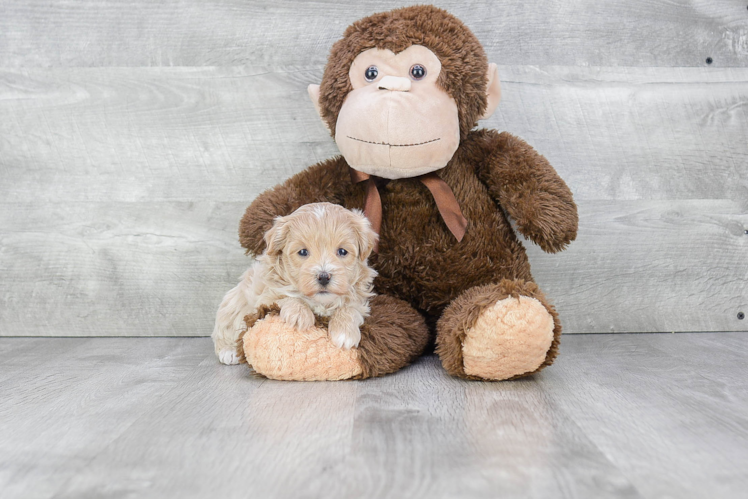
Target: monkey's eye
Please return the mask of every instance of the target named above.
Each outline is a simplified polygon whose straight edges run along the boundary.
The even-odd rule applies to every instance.
[[[347,255],[348,253],[348,251],[343,248],[339,248],[337,251],[337,255],[341,257],[343,257]]]
[[[367,68],[364,75],[366,80],[370,82],[374,81],[377,78],[378,74],[378,69],[377,67],[372,65]]]
[[[297,252],[301,257],[307,257],[309,254],[308,250],[306,249],[302,249]]]
[[[410,69],[410,76],[415,80],[419,80],[425,77],[426,73],[426,68],[420,64],[414,64]]]

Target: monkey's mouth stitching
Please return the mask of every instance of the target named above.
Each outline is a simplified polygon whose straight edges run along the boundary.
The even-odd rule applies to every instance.
[[[377,142],[364,140],[360,139],[350,136],[345,136],[348,138],[357,141],[377,145],[382,145],[396,147],[404,147],[417,146],[435,142],[440,140],[440,138],[433,139],[431,140],[418,143],[408,144],[392,144],[381,142]]]

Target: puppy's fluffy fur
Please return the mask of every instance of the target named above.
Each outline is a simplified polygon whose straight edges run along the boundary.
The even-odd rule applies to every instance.
[[[372,282],[377,273],[366,264],[377,238],[368,221],[358,209],[351,211],[331,203],[316,203],[303,206],[288,216],[276,218],[272,227],[264,236],[266,249],[243,275],[239,284],[226,294],[218,310],[212,337],[217,355],[223,364],[238,364],[243,358],[238,342],[241,333],[246,327],[243,317],[254,312],[262,305],[279,304],[283,321],[300,330],[311,328],[314,324],[314,314],[330,317],[329,332],[332,341],[336,346],[348,349],[358,345],[360,338],[360,326],[369,312],[368,300],[372,295]]]

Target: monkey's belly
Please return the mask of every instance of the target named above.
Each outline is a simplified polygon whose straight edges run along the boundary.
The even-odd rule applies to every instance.
[[[424,310],[437,310],[444,307],[461,292],[474,286],[497,282],[504,278],[532,281],[529,263],[524,249],[502,213],[498,212],[491,199],[477,201],[482,205],[490,204],[492,210],[479,210],[485,215],[477,217],[471,207],[462,207],[468,222],[466,234],[460,243],[446,226],[429,192],[415,181],[410,179],[388,184],[387,190],[382,193],[384,214],[379,252],[371,261],[380,274],[375,280],[376,291],[395,295]]]

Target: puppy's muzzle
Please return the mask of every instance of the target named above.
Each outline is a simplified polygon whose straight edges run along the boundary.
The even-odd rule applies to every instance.
[[[329,283],[331,280],[331,275],[326,272],[322,272],[318,274],[317,279],[318,282],[321,286],[326,287]]]

